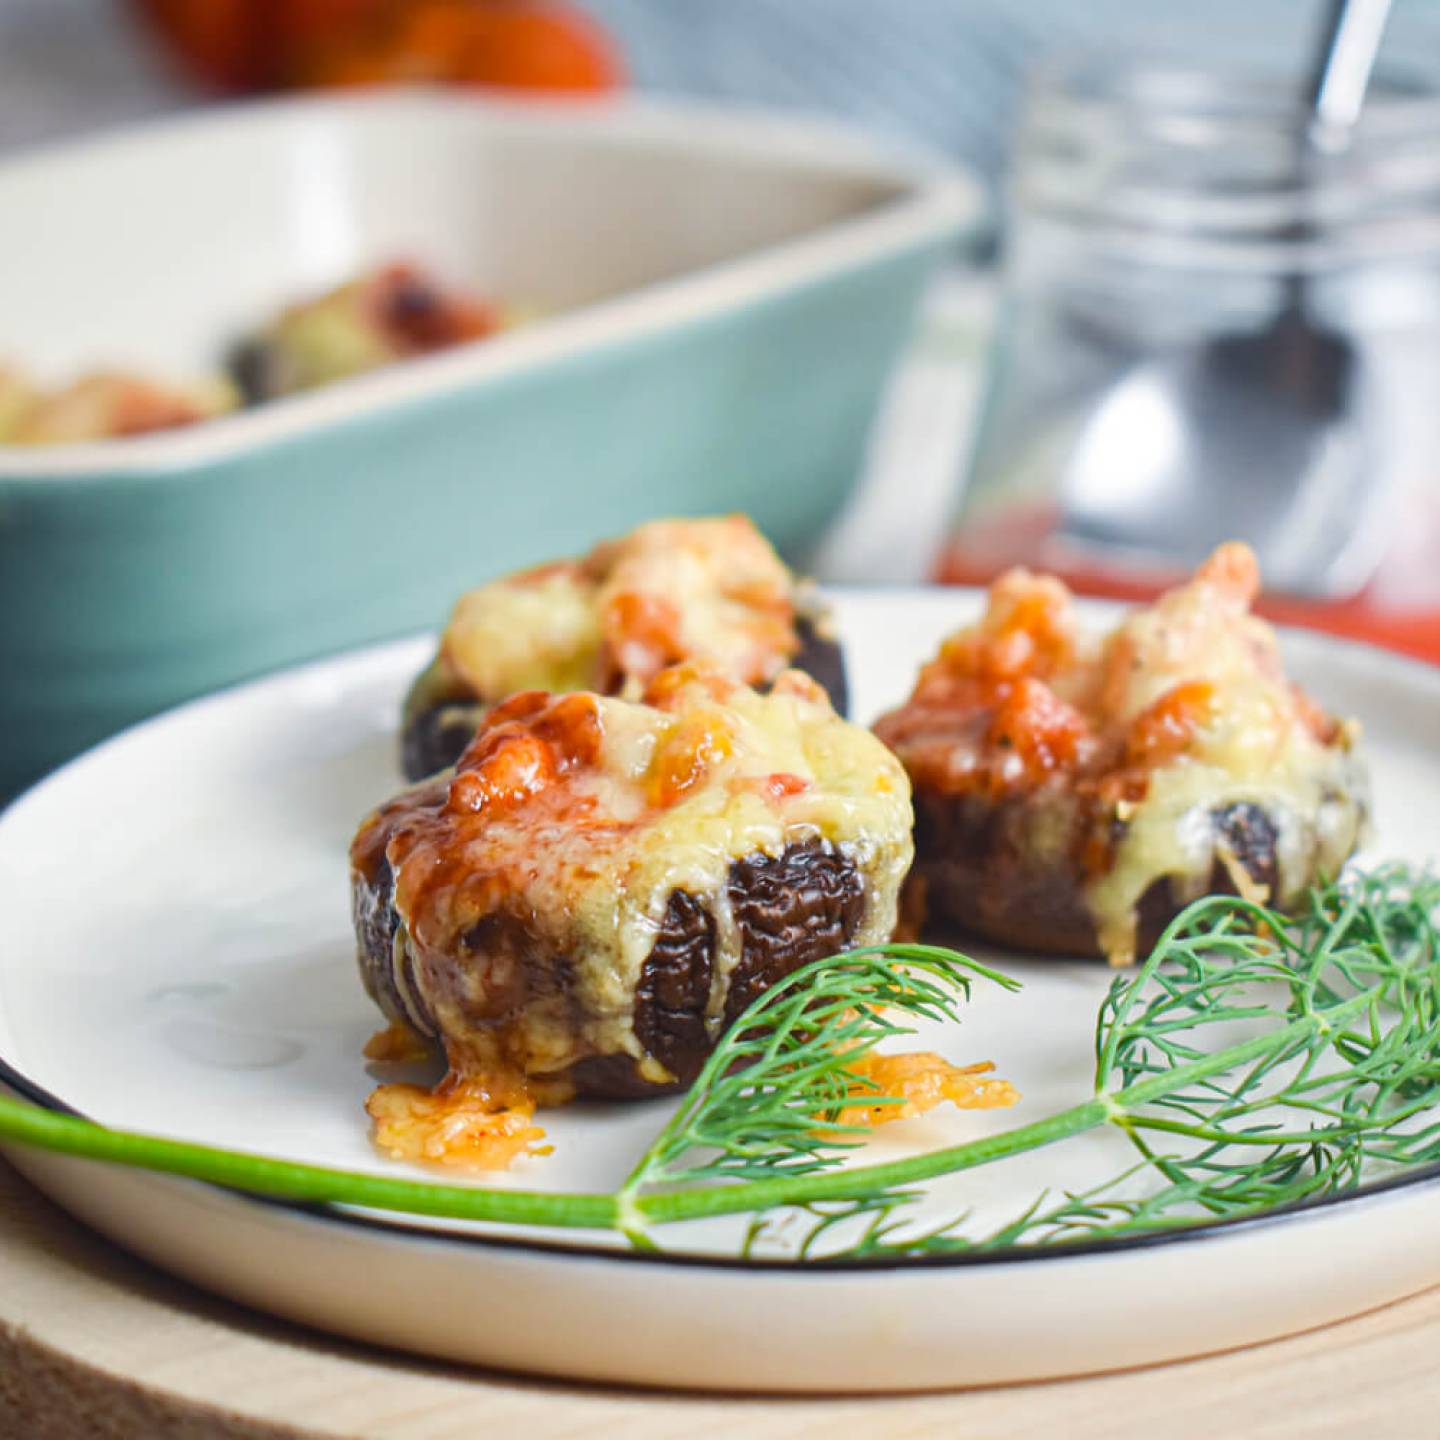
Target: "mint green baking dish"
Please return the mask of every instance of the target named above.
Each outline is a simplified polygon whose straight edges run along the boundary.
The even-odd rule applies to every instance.
[[[246,319],[392,254],[418,255],[448,275],[539,307],[550,318],[498,338],[190,430],[91,445],[0,452],[0,795],[118,728],[193,695],[302,658],[439,623],[459,590],[501,570],[574,550],[656,514],[747,510],[783,549],[802,553],[847,496],[879,396],[931,270],[982,212],[978,187],[946,170],[894,163],[848,135],[795,122],[653,105],[532,107],[429,94],[262,104],[154,126],[0,166],[0,267],[0,353],[63,374],[103,358],[173,375],[203,370]]]

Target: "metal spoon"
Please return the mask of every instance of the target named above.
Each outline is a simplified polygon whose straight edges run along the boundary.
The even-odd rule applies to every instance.
[[[1359,588],[1373,563],[1375,524],[1362,522],[1377,462],[1356,412],[1363,401],[1365,365],[1353,342],[1312,315],[1303,271],[1285,280],[1282,305],[1263,331],[1227,335],[1138,366],[1102,398],[1067,459],[1060,484],[1061,533],[1068,542],[1193,565],[1224,538],[1244,538],[1256,549],[1269,582],[1283,589],[1320,594]],[[1297,136],[1297,173],[1302,190],[1312,185],[1317,163],[1346,147],[1363,103],[1391,0],[1331,0],[1306,91],[1306,122]]]

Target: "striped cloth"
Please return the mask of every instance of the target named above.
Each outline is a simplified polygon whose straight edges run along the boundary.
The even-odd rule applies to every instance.
[[[888,135],[919,139],[972,163],[993,180],[1002,171],[1026,72],[1047,51],[1124,48],[1179,53],[1194,60],[1260,59],[1298,67],[1308,54],[1323,5],[1317,0],[1208,0],[1187,4],[1150,0],[583,0],[619,39],[637,84],[647,88],[843,114]],[[1440,56],[1440,7],[1431,0],[1400,0],[1386,38],[1385,57]]]

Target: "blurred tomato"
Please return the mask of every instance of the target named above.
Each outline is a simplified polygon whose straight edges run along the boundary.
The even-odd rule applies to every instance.
[[[583,12],[558,0],[133,0],[195,73],[208,83],[232,92],[290,84],[343,85],[428,81],[552,90],[605,90],[618,84],[621,70],[614,51],[601,29]]]
[[[584,13],[558,6],[493,5],[481,11],[458,77],[462,81],[535,89],[600,90],[614,88],[623,78],[617,56],[601,29]]]

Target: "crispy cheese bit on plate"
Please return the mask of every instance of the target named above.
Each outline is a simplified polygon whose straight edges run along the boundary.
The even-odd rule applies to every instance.
[[[495,1086],[484,1080],[451,1078],[433,1091],[409,1084],[396,1083],[381,1085],[370,1096],[365,1106],[372,1120],[374,1145],[390,1158],[457,1169],[489,1171],[506,1170],[520,1155],[548,1155],[553,1147],[541,1144],[546,1132],[534,1122],[536,1103],[521,1087]]]
[[[947,1101],[961,1109],[992,1109],[1013,1106],[1020,1094],[1008,1081],[993,1077],[994,1063],[982,1062],[960,1067],[952,1064],[933,1052],[917,1051],[894,1054],[871,1054],[857,1059],[848,1068],[862,1083],[853,1089],[849,1098],[859,1102],[839,1110],[838,1123],[874,1127],[922,1114]],[[875,1103],[883,1096],[888,1103]]]

